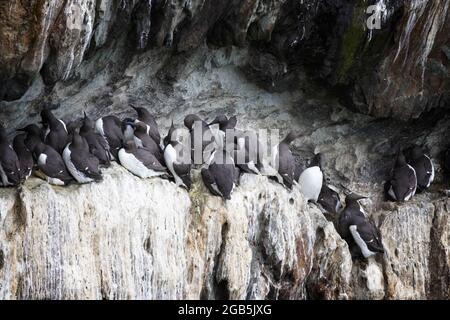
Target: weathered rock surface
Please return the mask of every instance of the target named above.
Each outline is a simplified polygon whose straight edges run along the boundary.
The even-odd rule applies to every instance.
[[[368,263],[352,261],[347,245],[336,232],[334,227],[314,205],[305,204],[298,191],[290,192],[263,177],[244,175],[231,201],[225,203],[219,198],[209,195],[197,175],[193,190],[189,193],[164,180],[140,180],[117,165],[105,171],[105,179],[102,183],[62,188],[53,186],[32,177],[21,190],[1,189],[0,201],[0,299],[101,299],[142,299],[211,298],[250,299],[276,298],[280,299],[423,298],[449,298],[449,200],[438,199],[429,204],[421,204],[423,199],[378,213],[387,254]]]
[[[317,80],[335,91],[344,105],[360,112],[378,117],[393,117],[404,120],[416,118],[434,108],[446,108],[449,104],[450,80],[449,1],[416,0],[412,1],[394,0],[349,1],[345,0],[247,0],[243,1],[185,0],[160,1],[138,0],[115,1],[111,0],[29,1],[2,1],[0,8],[0,99],[9,101],[21,98],[40,75],[49,90],[58,82],[66,83],[78,79],[83,72],[80,67],[83,60],[102,59],[108,65],[118,62],[111,57],[117,46],[126,44],[126,50],[122,53],[123,63],[128,64],[133,56],[143,51],[158,51],[162,46],[172,53],[187,57],[205,42],[212,46],[229,47],[233,45],[249,48],[253,53],[247,67],[267,90],[297,90],[302,86],[293,84],[306,72],[309,80]],[[375,10],[367,11],[368,5],[374,5]],[[368,20],[376,29],[368,29]],[[103,69],[100,63],[96,71]]]

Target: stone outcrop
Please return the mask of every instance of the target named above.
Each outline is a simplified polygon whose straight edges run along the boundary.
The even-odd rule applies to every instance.
[[[450,1],[416,0],[412,1],[398,0],[349,1],[345,0],[247,0],[243,1],[183,0],[160,1],[138,0],[114,1],[110,0],[28,1],[13,0],[0,4],[0,99],[9,101],[21,98],[34,82],[41,77],[49,89],[59,82],[78,79],[83,72],[80,68],[82,62],[100,56],[110,64],[117,63],[110,55],[121,42],[128,47],[122,54],[128,64],[131,57],[143,51],[157,51],[166,46],[171,53],[188,56],[205,42],[212,47],[246,47],[254,51],[248,66],[250,71],[262,80],[261,84],[268,90],[286,90],[284,83],[290,83],[289,90],[300,88],[291,84],[306,72],[309,80],[316,80],[335,91],[344,105],[360,112],[378,117],[393,117],[405,120],[416,118],[434,108],[446,108],[449,104],[450,43],[447,36],[449,32]]]
[[[231,200],[225,203],[219,198],[209,195],[196,172],[193,190],[189,193],[162,179],[144,180],[137,178],[118,166],[105,170],[105,179],[102,183],[79,186],[55,187],[35,178],[30,179],[20,190],[1,189],[0,201],[0,299],[167,299],[188,298],[272,299],[449,298],[449,263],[448,245],[450,224],[448,217],[449,200],[438,199],[430,204],[422,204],[421,200],[375,213],[373,217],[379,217],[386,253],[383,257],[368,262],[352,260],[347,244],[340,237],[333,226],[315,205],[305,204],[298,190],[290,192],[263,177],[244,175]]]

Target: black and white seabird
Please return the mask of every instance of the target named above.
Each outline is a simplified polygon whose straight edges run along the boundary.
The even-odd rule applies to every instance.
[[[140,122],[135,123],[131,124],[134,128],[134,134],[133,138],[135,143],[138,148],[144,148],[148,150],[153,153],[153,154],[157,159],[160,163],[164,163],[164,155],[159,145],[156,141],[147,134],[147,127],[144,123]]]
[[[68,171],[61,155],[54,149],[50,146],[43,143],[39,141],[36,145],[33,152],[35,159],[37,159],[37,166],[39,170],[36,174],[40,177],[46,180],[50,184],[62,186],[67,185],[73,181],[72,177]]]
[[[289,189],[291,189],[294,183],[294,178],[296,166],[294,157],[291,151],[289,146],[293,141],[301,136],[300,132],[292,131],[277,145],[273,148],[272,153],[272,160],[271,164],[273,168],[278,168],[278,173],[276,177],[279,183],[285,185]]]
[[[177,186],[182,186],[188,190],[192,187],[191,172],[191,163],[183,163],[182,159],[177,159],[177,148],[183,148],[180,142],[176,141],[172,136],[175,130],[172,120],[172,124],[166,137],[164,140],[165,149],[164,150],[164,159],[167,167],[174,178]]]
[[[207,123],[198,116],[193,114],[188,114],[184,120],[184,124],[190,132],[191,138],[191,157],[195,164],[199,165],[204,163],[210,160],[213,152],[215,148],[214,140],[214,136]]]
[[[203,168],[201,171],[202,178],[206,186],[212,194],[222,197],[224,199],[229,200],[231,199],[231,195],[235,186],[235,176],[236,172],[234,162],[231,156],[224,150],[218,150],[213,153],[212,160],[208,168]]]
[[[304,197],[305,201],[310,201],[317,202],[322,189],[323,182],[322,161],[322,155],[319,153],[315,155],[308,168],[302,172],[299,178],[298,183],[299,188]]]
[[[417,184],[417,178],[416,173],[413,167],[407,163],[403,153],[400,149],[397,156],[396,163],[392,173],[392,177],[387,186],[388,195],[395,201],[402,202],[408,201],[416,194]]]
[[[63,152],[63,159],[70,173],[78,183],[83,184],[103,180],[99,166],[100,162],[98,158],[89,152],[89,146],[86,140],[75,131],[72,140],[65,148]]]
[[[124,136],[122,129],[122,123],[120,119],[112,115],[110,115],[97,119],[95,123],[95,131],[101,135],[105,139],[108,144],[108,146],[112,161],[113,160],[118,160],[118,154],[123,145]]]
[[[244,173],[250,173],[259,175],[261,174],[260,170],[262,167],[260,156],[259,143],[257,135],[255,132],[247,131],[235,131],[234,144],[234,157],[235,165]]]
[[[384,253],[384,251],[379,231],[374,224],[365,214],[359,201],[366,198],[353,193],[352,193],[347,196],[345,201],[346,207],[340,215],[338,225],[338,230],[341,236],[348,244],[351,249],[353,249],[355,244],[359,249],[361,253],[366,259],[370,257],[374,256],[378,253]]]
[[[137,122],[141,122],[145,124],[146,126],[146,132],[157,144],[159,147],[161,144],[161,139],[157,123],[153,115],[151,115],[149,111],[147,109],[140,107],[136,107],[132,106],[133,109],[137,112],[138,116],[136,123]]]
[[[323,207],[326,212],[333,214],[337,214],[341,211],[343,207],[340,198],[339,194],[336,189],[332,186],[329,186],[324,182],[320,193],[318,203]]]
[[[85,139],[88,144],[89,148],[89,152],[99,159],[100,163],[101,164],[107,167],[110,165],[110,157],[109,148],[108,144],[103,136],[98,133],[94,132],[94,122],[88,117],[86,112],[83,120],[83,124],[80,129],[80,135]]]
[[[124,148],[120,149],[118,155],[121,165],[123,166],[132,173],[141,178],[149,178],[153,177],[166,175],[167,173],[166,169],[157,159],[150,151],[144,148],[138,148],[135,144],[133,140],[126,142]]]
[[[408,164],[413,167],[416,173],[417,179],[417,186],[420,191],[422,191],[430,187],[435,177],[435,170],[434,165],[430,157],[424,153],[422,149],[418,146],[414,146],[411,150],[407,159]]]
[[[6,186],[14,186],[19,184],[21,180],[21,169],[19,160],[17,154],[9,143],[6,131],[2,125],[0,125],[0,173],[1,185]]]
[[[44,142],[54,148],[57,152],[62,153],[68,141],[68,133],[66,125],[62,120],[58,119],[54,116],[50,110],[43,110],[41,113],[42,123],[44,127],[45,131],[44,136]]]
[[[14,137],[13,143],[13,148],[17,155],[19,160],[21,172],[20,173],[21,180],[24,181],[30,177],[34,166],[34,162],[32,153],[25,144],[25,140],[27,136],[26,134],[19,134]]]

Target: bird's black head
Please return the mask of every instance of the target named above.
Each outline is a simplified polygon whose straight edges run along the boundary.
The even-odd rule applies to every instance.
[[[82,126],[80,130],[82,132],[87,132],[93,129],[94,127],[94,122],[90,119],[86,113],[85,111],[84,114],[83,122]]]
[[[146,122],[149,120],[154,120],[153,116],[152,116],[148,110],[142,107],[140,107],[130,106],[137,112],[138,116],[138,119],[142,121]]]
[[[186,116],[184,120],[184,125],[190,130],[192,130],[193,127],[195,122],[199,121],[203,121],[198,116],[193,114],[190,114]]]
[[[319,153],[315,155],[310,164],[310,167],[319,167],[321,170],[323,167],[323,155],[320,153]]]
[[[45,109],[41,111],[41,115],[42,123],[44,126],[47,126],[57,119],[55,117],[53,114],[50,110],[46,109]]]

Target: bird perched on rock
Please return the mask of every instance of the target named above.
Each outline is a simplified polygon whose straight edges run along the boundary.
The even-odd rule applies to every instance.
[[[72,140],[65,148],[63,152],[63,159],[70,174],[74,177],[77,182],[82,184],[97,181],[97,182],[103,180],[99,166],[100,162],[98,158],[89,152],[89,145],[87,141],[75,131]]]
[[[321,191],[319,197],[318,203],[321,204],[324,209],[329,213],[334,214],[338,214],[341,210],[343,207],[340,198],[339,193],[331,186],[326,185],[328,184],[323,183]]]
[[[110,159],[111,161],[108,144],[104,137],[98,133],[94,132],[94,122],[88,117],[86,113],[84,115],[83,124],[81,127],[79,132],[80,136],[84,138],[88,144],[90,153],[99,159],[100,163],[101,164],[107,167],[110,165]]]
[[[290,131],[287,135],[278,145],[273,148],[272,153],[272,160],[271,164],[273,168],[278,168],[278,173],[276,177],[279,183],[284,185],[289,189],[291,189],[293,185],[294,181],[295,169],[295,160],[291,150],[290,149],[290,145],[293,141],[301,136],[300,132],[294,131]]]
[[[106,140],[111,158],[111,159],[118,160],[118,151],[122,148],[123,144],[124,137],[122,129],[122,124],[121,120],[114,116],[110,115],[98,119],[95,123],[95,131],[98,133]]]
[[[190,114],[185,117],[184,123],[190,132],[191,138],[191,157],[194,163],[195,164],[199,165],[204,163],[211,159],[211,156],[216,146],[214,144],[214,138],[211,130],[206,122],[196,115]]]
[[[159,147],[161,144],[161,139],[157,123],[153,115],[151,115],[149,111],[147,109],[140,107],[136,107],[132,106],[133,109],[137,112],[138,116],[138,117],[135,122],[140,122],[146,125],[146,132],[156,143]]]
[[[384,251],[379,231],[374,224],[365,214],[359,202],[361,200],[367,198],[354,193],[347,195],[345,201],[346,206],[344,210],[340,215],[338,225],[338,230],[342,238],[346,241],[353,252],[355,244],[361,253],[366,259],[376,255],[378,253],[384,253]]]
[[[415,171],[417,178],[417,188],[421,191],[428,189],[434,180],[435,176],[435,170],[434,165],[430,157],[424,153],[422,149],[418,146],[414,146],[410,151],[407,158],[407,163],[413,167]]]
[[[262,167],[259,142],[256,132],[246,131],[235,131],[234,148],[234,160],[236,165],[242,172],[247,173],[251,173],[259,175],[261,174],[260,170]]]
[[[1,185],[6,187],[9,186],[14,186],[19,184],[21,180],[21,168],[18,156],[10,144],[7,135],[6,131],[2,125],[0,125],[0,173]]]
[[[416,173],[413,167],[407,164],[405,157],[402,150],[398,151],[396,163],[392,173],[392,177],[386,186],[387,191],[389,196],[395,201],[402,202],[408,201],[416,194],[417,184],[417,178]]]
[[[68,139],[68,133],[66,125],[62,120],[56,118],[50,110],[43,110],[41,113],[42,123],[45,129],[44,136],[44,142],[49,145],[58,152],[62,153],[67,143]]]
[[[191,165],[189,160],[189,163],[185,163],[180,159],[178,158],[177,149],[183,147],[180,142],[176,141],[173,136],[175,129],[174,125],[172,121],[168,134],[164,140],[165,149],[164,150],[164,157],[167,167],[174,178],[177,186],[182,186],[188,190],[192,187],[191,172]]]
[[[19,134],[14,137],[13,143],[13,148],[17,155],[19,160],[20,166],[20,175],[21,181],[24,181],[30,177],[34,166],[34,162],[32,153],[25,144],[26,134]]]
[[[203,168],[201,171],[202,178],[206,186],[212,194],[221,197],[226,200],[231,200],[231,195],[235,186],[235,181],[236,169],[232,157],[224,150],[218,150],[213,153],[211,162],[208,168]]]
[[[299,178],[298,183],[299,188],[304,197],[306,201],[310,201],[317,202],[322,189],[323,180],[322,163],[322,155],[323,154],[319,153],[315,155],[308,168],[302,172]]]
[[[138,148],[135,144],[133,140],[126,142],[125,146],[118,152],[118,157],[122,166],[123,166],[132,173],[141,178],[149,178],[158,176],[162,176],[167,174],[166,168],[159,162],[152,152],[144,148]]]
[[[61,186],[70,184],[73,180],[65,165],[64,161],[61,155],[54,149],[50,146],[43,143],[44,142],[38,141],[33,151],[34,156],[37,161],[37,166],[39,170],[36,174],[51,184]]]
[[[138,148],[144,148],[150,151],[157,158],[160,163],[164,163],[164,156],[162,151],[159,145],[156,141],[147,134],[147,126],[142,122],[138,122],[130,124],[134,129],[134,134],[133,138],[135,143]]]

